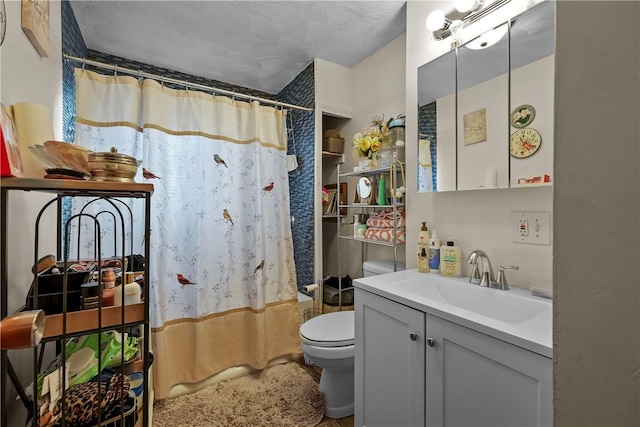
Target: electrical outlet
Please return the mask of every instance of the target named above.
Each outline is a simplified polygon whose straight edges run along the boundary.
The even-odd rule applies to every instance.
[[[547,245],[551,245],[551,212],[512,211],[511,216],[512,241],[516,243]]]
[[[525,218],[518,218],[518,223],[519,235],[522,236],[528,236],[529,234],[528,220]]]

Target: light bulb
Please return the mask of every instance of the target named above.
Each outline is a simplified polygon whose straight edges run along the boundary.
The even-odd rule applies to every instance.
[[[473,10],[477,2],[476,0],[456,0],[455,3],[455,7],[458,12],[464,13]]]
[[[435,10],[430,13],[426,19],[426,27],[431,31],[435,31],[440,29],[444,27],[445,23],[445,13],[440,10]]]
[[[474,50],[478,50],[487,48],[492,46],[501,40],[508,31],[507,25],[503,25],[487,32],[466,44],[465,47]]]
[[[455,6],[456,10],[461,13],[465,13],[469,12],[469,13],[477,11],[482,8],[484,4],[484,0],[455,0]]]

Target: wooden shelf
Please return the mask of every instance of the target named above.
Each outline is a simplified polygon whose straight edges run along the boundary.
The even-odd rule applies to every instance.
[[[103,315],[101,325],[102,329],[106,329],[120,327],[122,320],[122,306],[102,307],[101,314],[99,309],[92,309],[69,312],[67,314],[66,335],[76,335],[86,331],[90,331],[98,328],[99,314]],[[43,340],[51,340],[60,339],[63,334],[63,314],[46,315],[45,333],[44,331]],[[144,322],[144,303],[139,303],[124,306],[124,324],[139,323]]]
[[[88,195],[107,195],[113,197],[121,196],[138,198],[143,197],[147,194],[152,194],[154,189],[153,184],[108,182],[82,180],[62,179],[46,179],[3,177],[0,182],[1,187],[4,189],[29,191],[48,192],[57,193],[62,195],[67,194],[84,193]]]

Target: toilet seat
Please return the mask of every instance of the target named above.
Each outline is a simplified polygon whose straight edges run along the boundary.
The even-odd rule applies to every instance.
[[[302,341],[308,345],[320,347],[340,347],[354,345],[355,329],[355,325],[354,310],[323,314],[313,318],[301,325],[299,332]]]

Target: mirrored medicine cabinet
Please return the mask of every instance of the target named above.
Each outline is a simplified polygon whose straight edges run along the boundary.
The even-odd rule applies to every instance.
[[[436,192],[551,185],[552,180],[554,135],[553,122],[555,30],[555,1],[545,1],[470,41],[419,67],[418,74],[418,192]]]

